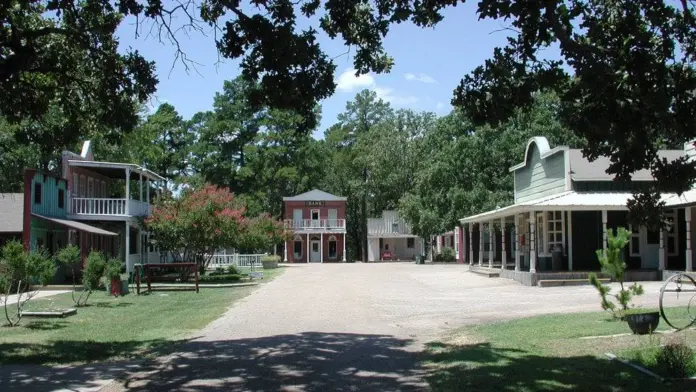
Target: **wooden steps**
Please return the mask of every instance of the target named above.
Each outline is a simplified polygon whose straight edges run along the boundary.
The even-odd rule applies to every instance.
[[[490,278],[496,278],[500,276],[500,270],[498,269],[485,268],[481,267],[474,266],[470,266],[469,271],[476,274]]]

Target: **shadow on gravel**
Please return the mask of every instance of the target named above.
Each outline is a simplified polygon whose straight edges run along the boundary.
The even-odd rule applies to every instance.
[[[405,350],[411,341],[384,335],[374,335],[308,332],[294,335],[280,335],[262,338],[207,342],[203,341],[180,342],[174,354],[166,355],[173,347],[160,351],[164,356],[142,365],[116,363],[73,366],[56,371],[55,368],[36,366],[26,368],[6,366],[0,373],[0,390],[46,390],[49,386],[73,389],[98,385],[98,379],[118,377],[127,391],[277,391],[286,388],[307,391],[417,391],[426,389],[419,363],[419,354]],[[122,342],[127,347],[130,342]]]

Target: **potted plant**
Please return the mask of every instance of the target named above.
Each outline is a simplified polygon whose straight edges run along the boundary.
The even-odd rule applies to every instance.
[[[620,291],[615,294],[610,294],[611,286],[602,284],[596,274],[591,273],[589,277],[590,283],[596,287],[601,297],[601,305],[603,309],[611,312],[614,318],[625,320],[633,332],[637,334],[646,334],[655,330],[659,323],[660,316],[658,311],[651,309],[636,308],[630,304],[632,298],[644,293],[643,287],[636,283],[628,287],[624,286],[624,277],[626,269],[626,264],[623,258],[623,250],[631,238],[631,232],[622,227],[616,229],[616,234],[610,229],[607,234],[607,250],[602,249],[595,251],[601,266],[601,272],[620,284]]]
[[[263,268],[264,269],[271,269],[278,268],[278,264],[280,260],[280,256],[274,255],[264,255],[261,260]]]
[[[121,261],[116,259],[111,259],[107,264],[105,270],[105,276],[106,280],[110,283],[110,294],[116,296],[121,296],[121,270],[122,268]]]

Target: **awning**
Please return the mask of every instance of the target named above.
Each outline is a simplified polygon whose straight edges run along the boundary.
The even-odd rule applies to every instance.
[[[32,213],[32,216],[42,219],[64,226],[81,231],[94,234],[114,236],[119,234],[108,231],[89,225],[80,222],[64,219],[43,216],[38,214]]]
[[[673,196],[665,198],[665,206],[670,207],[687,206],[696,204],[696,189],[692,189],[683,193],[680,195],[673,194]]]
[[[627,211],[627,201],[633,198],[633,194],[626,192],[586,193],[571,191],[567,191],[558,194],[524,202],[460,219],[460,223],[473,223],[489,221],[515,215],[515,214],[533,211],[555,211],[559,210],[572,211],[595,211],[599,210],[622,211]],[[667,202],[668,207],[670,205],[669,201],[679,199],[674,193],[662,194],[662,200]],[[693,198],[696,199],[696,193]]]

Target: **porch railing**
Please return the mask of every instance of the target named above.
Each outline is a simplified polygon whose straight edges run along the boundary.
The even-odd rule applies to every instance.
[[[214,254],[211,258],[208,268],[214,269],[215,268],[224,268],[233,265],[236,267],[248,268],[253,267],[262,267],[261,259],[266,255],[262,254]]]
[[[75,198],[71,198],[70,213],[74,215],[105,215],[110,216],[149,215],[151,210],[150,204],[136,200],[104,198]]]
[[[292,219],[288,219],[284,221],[285,228],[292,229],[345,229],[345,219],[302,219],[296,220]]]
[[[368,222],[368,234],[412,234],[411,226],[403,222],[384,223],[380,222]]]

